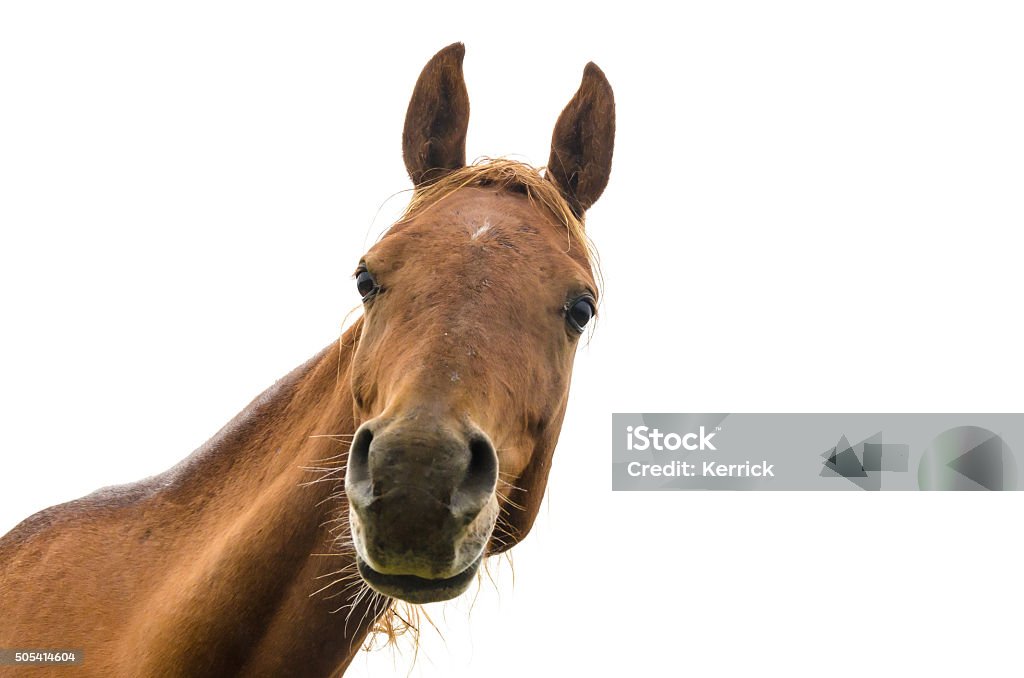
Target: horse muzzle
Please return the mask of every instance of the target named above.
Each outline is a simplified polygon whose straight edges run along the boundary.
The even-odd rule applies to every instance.
[[[498,462],[494,447],[485,434],[474,427],[462,434],[440,426],[425,426],[414,419],[397,422],[375,419],[359,427],[350,450],[345,484],[350,506],[350,521],[360,575],[375,591],[418,604],[456,597],[466,589],[478,569],[498,514],[496,490]]]

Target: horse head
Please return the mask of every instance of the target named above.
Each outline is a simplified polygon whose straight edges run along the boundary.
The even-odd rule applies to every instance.
[[[610,171],[614,132],[614,103],[611,87],[598,67],[588,63],[578,91],[558,118],[546,172],[506,159],[466,165],[465,149],[469,102],[462,71],[464,47],[457,43],[435,54],[420,74],[407,113],[403,138],[403,158],[416,190],[405,214],[359,261],[353,278],[365,306],[352,363],[352,389],[357,429],[349,451],[345,484],[359,573],[378,592],[415,603],[453,598],[467,588],[484,557],[508,549],[527,535],[537,514],[567,403],[573,360],[578,341],[597,310],[598,287],[583,225],[584,214],[604,190]]]

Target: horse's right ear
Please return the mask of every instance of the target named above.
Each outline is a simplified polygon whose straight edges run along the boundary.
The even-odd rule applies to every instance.
[[[416,187],[434,180],[451,171],[466,166],[465,148],[469,114],[469,100],[462,69],[465,48],[462,43],[454,43],[436,53],[421,72],[408,107],[403,134],[403,157],[410,177]]]
[[[592,62],[585,67],[580,87],[558,118],[552,137],[551,150],[546,172],[547,177],[556,184],[579,217],[598,199],[607,184],[610,174],[615,132],[615,106],[612,88],[601,69]]]

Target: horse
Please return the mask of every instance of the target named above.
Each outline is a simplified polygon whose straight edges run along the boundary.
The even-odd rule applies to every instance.
[[[265,391],[194,453],[163,473],[131,484],[103,489],[28,517],[0,540],[0,648],[74,649],[81,653],[77,676],[340,676],[375,631],[393,635],[408,619],[397,606],[451,599],[466,590],[485,558],[505,552],[528,535],[538,511],[567,404],[575,350],[597,310],[599,276],[583,225],[586,211],[603,192],[610,176],[616,110],[611,85],[596,64],[587,64],[579,87],[557,120],[545,170],[505,158],[465,163],[469,100],[463,74],[464,45],[456,42],[433,55],[418,77],[407,111],[402,139],[404,163],[414,186],[409,205],[399,220],[359,259],[352,277],[364,311],[338,339]],[[69,670],[51,666],[34,669],[42,676]]]

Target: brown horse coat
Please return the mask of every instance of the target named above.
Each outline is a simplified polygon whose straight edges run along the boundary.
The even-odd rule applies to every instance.
[[[598,198],[608,179],[615,126],[611,87],[593,63],[586,67],[581,87],[556,123],[547,175],[510,160],[464,166],[469,105],[461,67],[464,50],[458,43],[441,51],[424,67],[411,101],[402,140],[406,164],[417,189],[407,214],[357,262],[356,283],[364,300],[364,315],[334,343],[267,390],[201,448],[167,472],[129,485],[108,488],[30,516],[0,540],[0,648],[81,649],[81,667],[36,669],[34,675],[145,676],[324,676],[342,673],[374,627],[394,630],[394,598],[420,602],[459,595],[485,556],[507,549],[524,537],[536,517],[565,409],[575,346],[596,305],[597,291],[582,225],[583,212]],[[24,668],[0,667],[0,675],[22,675]]]

